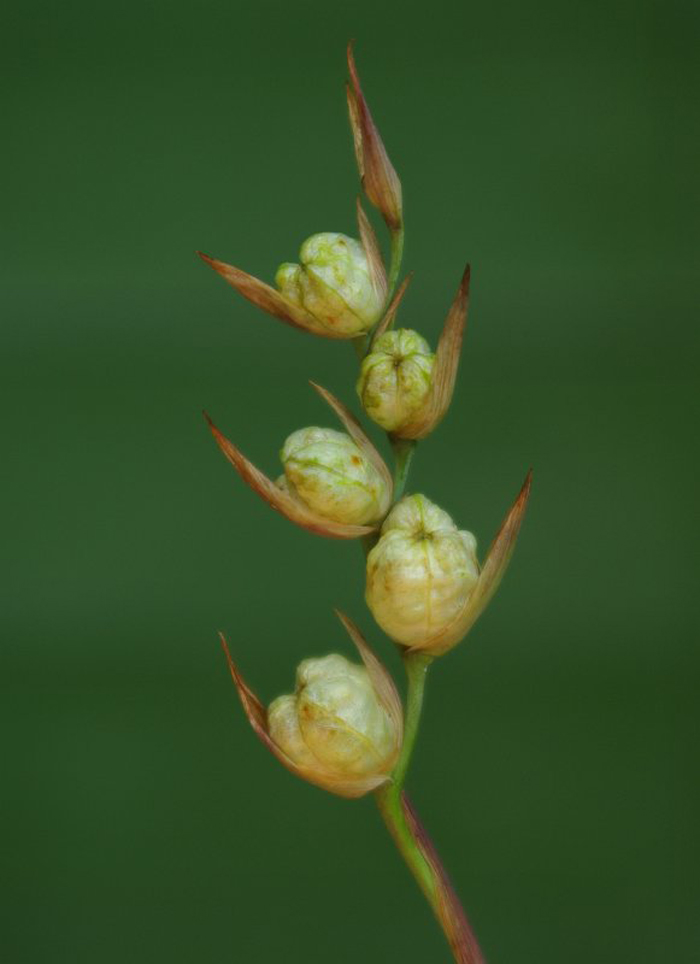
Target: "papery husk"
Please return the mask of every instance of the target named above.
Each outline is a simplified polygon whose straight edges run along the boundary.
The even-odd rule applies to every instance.
[[[439,341],[433,370],[431,387],[422,405],[411,417],[410,421],[391,433],[394,437],[415,440],[425,438],[437,427],[449,409],[455,386],[469,302],[470,266],[467,264],[456,295],[446,319]]]
[[[350,76],[350,83],[347,88],[348,107],[357,163],[363,188],[368,198],[374,206],[378,208],[391,231],[401,230],[402,224],[402,194],[401,183],[389,158],[362,91],[354,59],[352,43],[347,47],[347,57]]]
[[[512,556],[528,502],[532,478],[532,470],[530,470],[514,503],[505,518],[490,548],[476,583],[459,613],[448,625],[437,634],[411,647],[409,651],[419,651],[428,652],[434,655],[440,655],[457,645],[469,631],[483,612],[498,588]]]

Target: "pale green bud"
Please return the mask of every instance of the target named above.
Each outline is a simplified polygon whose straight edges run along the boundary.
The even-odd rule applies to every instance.
[[[404,498],[395,506],[383,524],[379,541],[369,554],[367,561],[366,601],[377,622],[392,639],[405,646],[430,651],[432,641],[460,615],[476,584],[479,576],[475,537],[469,532],[458,530],[450,516],[421,495],[413,495]]]
[[[366,668],[350,662],[341,655],[334,654],[321,658],[304,660],[297,669],[295,695],[284,695],[273,701],[268,710],[267,721],[269,737],[301,774],[326,789],[353,796],[352,790],[363,792],[385,781],[396,760],[401,739],[396,720],[379,696]]]
[[[346,615],[336,612],[359,652],[363,665],[359,666],[338,655],[303,661],[298,668],[295,693],[274,699],[268,710],[244,680],[230,653],[224,635],[220,637],[241,702],[252,728],[269,751],[290,771],[314,784],[344,797],[355,798],[374,790],[388,781],[398,759],[403,739],[403,711],[400,698],[391,676],[374,655],[356,625]]]
[[[285,442],[281,455],[289,494],[302,501],[307,507],[325,518],[344,524],[362,525],[378,521],[386,512],[392,495],[386,478],[351,438],[344,433],[330,429],[308,427],[292,433]]]
[[[320,233],[307,238],[300,250],[300,264],[282,264],[277,272],[275,281],[282,295],[290,302],[307,312],[323,327],[341,336],[354,337],[370,329],[377,321],[382,311],[385,293],[379,284],[374,283],[371,269],[366,252],[361,243],[340,233]]]
[[[430,390],[435,357],[425,340],[414,330],[400,329],[386,332],[376,339],[369,354],[363,360],[357,385],[357,391],[366,412],[373,420],[387,431],[392,432],[409,423],[412,417],[424,404]]]

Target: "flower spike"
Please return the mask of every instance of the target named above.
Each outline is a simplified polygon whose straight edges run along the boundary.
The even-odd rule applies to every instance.
[[[368,198],[374,206],[378,208],[391,232],[401,230],[403,221],[401,183],[389,158],[362,91],[355,63],[351,41],[347,49],[347,57],[351,83],[347,85],[347,95],[350,121],[358,167],[363,188]]]
[[[456,295],[446,319],[437,349],[430,390],[420,408],[407,424],[403,425],[393,433],[397,437],[409,439],[423,439],[434,430],[448,411],[454,391],[469,303],[470,265],[467,265],[464,272]]]

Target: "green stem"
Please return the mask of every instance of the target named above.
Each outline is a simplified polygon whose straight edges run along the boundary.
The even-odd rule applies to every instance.
[[[485,964],[478,944],[448,876],[433,845],[403,789],[407,772],[419,727],[427,671],[432,659],[431,655],[407,652],[404,659],[408,682],[405,725],[401,755],[392,775],[392,781],[376,791],[377,804],[387,827],[398,849],[439,921],[456,961],[460,964]]]
[[[402,791],[419,728],[428,669],[433,660],[432,656],[419,651],[413,652],[407,651],[404,656],[404,665],[407,677],[407,689],[405,721],[401,754],[392,774],[392,782],[398,793]]]
[[[403,494],[408,477],[413,456],[416,448],[416,443],[414,439],[392,439],[392,444],[395,456],[394,491],[393,495],[395,503],[399,500]]]
[[[388,279],[388,284],[387,305],[389,302],[394,292],[397,283],[402,261],[404,244],[404,229],[403,224],[399,228],[391,231],[391,252],[390,267]]]
[[[378,807],[392,838],[432,909],[442,929],[457,964],[485,964],[485,960],[463,909],[432,842],[422,825],[412,804],[404,793],[396,793],[392,784],[388,788],[376,791]]]

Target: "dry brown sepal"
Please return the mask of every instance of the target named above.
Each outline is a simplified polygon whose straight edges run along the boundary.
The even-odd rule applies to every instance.
[[[228,439],[223,435],[206,412],[205,417],[220,449],[242,478],[260,497],[289,520],[315,534],[331,538],[347,539],[361,537],[375,531],[381,525],[356,525],[337,522],[324,517],[313,511],[302,502],[280,487],[262,472]],[[376,449],[352,414],[330,392],[313,383],[315,389],[333,410],[364,455],[378,470],[386,484],[382,517],[386,515],[393,497],[393,483],[391,473]]]
[[[347,47],[347,57],[350,76],[350,83],[346,86],[350,121],[358,167],[363,188],[369,200],[381,213],[387,225],[393,233],[402,228],[402,192],[400,180],[389,158],[362,91],[354,59],[352,43]]]
[[[294,328],[322,337],[337,340],[346,340],[354,336],[342,334],[331,328],[322,324],[307,310],[291,301],[275,288],[238,268],[198,251],[199,257],[252,304]],[[376,235],[362,208],[358,198],[357,208],[358,229],[361,243],[368,261],[371,282],[380,303],[384,303],[387,293],[387,276]]]
[[[368,353],[371,352],[378,339],[388,330],[393,327],[394,320],[400,304],[413,277],[413,272],[410,272],[402,282],[387,309],[383,317],[373,333]]]
[[[391,675],[374,654],[357,626],[351,618],[335,608],[334,612],[342,623],[359,652],[373,684],[379,700],[383,704],[393,723],[397,734],[397,750],[400,750],[403,740],[403,709],[401,700]]]
[[[531,469],[513,505],[506,516],[489,550],[477,581],[460,612],[441,632],[413,647],[412,650],[427,651],[434,655],[440,655],[451,649],[463,639],[483,612],[495,593],[504,575],[512,556],[530,495],[532,476]]]
[[[467,264],[456,295],[447,316],[438,344],[430,391],[427,395],[423,404],[407,423],[392,433],[396,438],[413,439],[422,439],[432,433],[447,413],[452,399],[456,381],[469,303],[470,273],[470,265]]]
[[[199,256],[228,283],[253,304],[274,317],[297,329],[310,332],[321,337],[334,338],[341,338],[342,336],[320,325],[308,312],[296,305],[271,286],[240,269],[198,251]]]
[[[378,301],[383,304],[387,298],[388,286],[386,270],[376,234],[362,207],[361,201],[358,196],[356,204],[359,237],[366,256],[369,268],[371,282],[377,296]]]
[[[245,713],[254,731],[264,745],[285,767],[297,776],[315,785],[346,798],[357,798],[376,789],[390,779],[387,774],[364,778],[343,778],[336,772],[327,771],[320,765],[312,770],[293,762],[272,739],[269,734],[267,709],[246,683],[233,660],[224,635],[220,632],[219,637],[228,662],[230,671]],[[398,759],[402,743],[403,731],[403,712],[400,698],[390,674],[374,655],[359,630],[348,617],[337,611],[336,612],[357,648],[379,699],[392,720],[396,737],[394,760]]]

